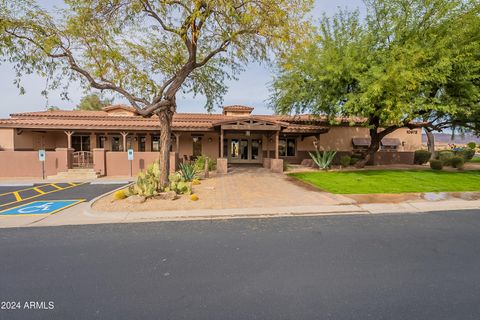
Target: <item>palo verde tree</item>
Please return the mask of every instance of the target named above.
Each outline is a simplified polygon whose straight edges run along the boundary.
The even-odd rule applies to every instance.
[[[176,97],[178,91],[204,95],[207,99],[206,107],[209,111],[222,100],[222,95],[226,92],[225,79],[236,75],[248,61],[268,59],[271,48],[284,45],[294,39],[294,34],[304,29],[304,16],[311,8],[312,0],[111,0],[65,0],[65,7],[53,13],[43,9],[33,0],[0,0],[0,55],[14,64],[19,77],[26,73],[35,72],[49,78],[49,88],[56,88],[73,79],[80,79],[85,86],[104,91],[110,91],[125,98],[143,117],[158,116],[160,124],[160,160],[162,169],[161,182],[165,186],[168,180],[172,117],[177,108]]]
[[[306,111],[325,116],[334,124],[339,117],[347,117],[360,122],[369,129],[371,144],[358,165],[364,166],[379,148],[382,138],[402,127],[440,129],[450,125],[456,120],[468,118],[479,106],[480,89],[478,85],[480,77],[479,1],[445,0],[367,0],[366,4],[367,12],[365,17],[361,18],[358,12],[341,11],[331,18],[323,17],[317,30],[311,36],[309,41],[288,52],[281,58],[271,97],[271,103],[278,113],[301,113]]]

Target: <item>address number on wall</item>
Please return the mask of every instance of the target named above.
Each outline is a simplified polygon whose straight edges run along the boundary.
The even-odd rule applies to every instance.
[[[418,130],[407,130],[406,133],[409,134],[418,134]]]

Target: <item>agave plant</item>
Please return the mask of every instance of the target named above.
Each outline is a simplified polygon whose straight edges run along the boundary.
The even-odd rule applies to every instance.
[[[185,163],[180,163],[180,171],[185,181],[190,182],[197,177],[197,172],[194,165],[193,164]]]
[[[317,165],[320,169],[326,170],[330,167],[335,155],[336,155],[336,151],[325,151],[322,153],[317,150],[315,154],[309,152],[309,154],[312,159]]]

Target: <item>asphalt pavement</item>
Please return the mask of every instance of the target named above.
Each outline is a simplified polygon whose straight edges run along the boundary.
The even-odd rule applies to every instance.
[[[0,301],[19,302],[20,310],[0,310],[0,319],[238,319],[409,319],[480,319],[480,210],[412,214],[309,217],[142,223],[6,229],[0,230]]]
[[[2,211],[36,201],[67,200],[80,200],[89,201],[103,194],[120,187],[126,183],[93,184],[88,182],[64,182],[62,183],[42,183],[34,184],[31,186],[0,186],[0,216]]]

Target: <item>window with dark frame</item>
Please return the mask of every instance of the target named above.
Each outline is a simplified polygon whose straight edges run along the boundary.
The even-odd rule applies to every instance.
[[[106,136],[102,135],[97,137],[97,147],[102,149],[106,147],[105,146]]]
[[[279,156],[288,157],[292,157],[296,156],[296,139],[294,138],[286,138],[282,139],[279,139]]]
[[[138,148],[139,152],[145,152],[146,150],[146,138],[145,136],[142,136],[138,137]]]
[[[152,136],[152,146],[151,150],[154,152],[156,152],[160,151],[160,137],[158,136]]]

